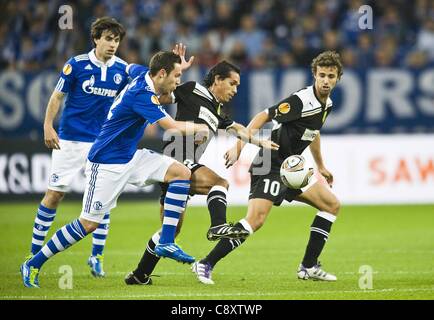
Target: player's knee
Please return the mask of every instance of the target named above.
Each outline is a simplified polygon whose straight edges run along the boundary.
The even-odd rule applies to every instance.
[[[91,233],[96,230],[99,224],[100,223],[98,223],[84,219],[80,218],[80,222],[85,230],[87,234]]]
[[[341,206],[340,202],[336,197],[330,205],[330,210],[329,210],[333,215],[337,216],[340,210],[340,206]]]
[[[191,178],[191,171],[187,167],[180,163],[175,162],[170,168],[167,174],[165,179],[167,179],[166,182],[170,182],[174,180],[190,180]]]
[[[217,180],[215,185],[216,185],[224,187],[227,191],[229,188],[229,183],[226,179],[219,177]]]
[[[221,186],[225,188],[227,191],[229,188],[229,182],[225,179],[221,177],[217,177],[214,179],[209,181],[208,185],[207,185],[205,194],[209,193],[214,186]]]
[[[182,165],[181,165],[177,171],[177,179],[182,180],[190,180],[191,178],[191,170],[186,167]]]
[[[57,207],[64,197],[65,193],[63,192],[56,191],[52,190],[47,190],[47,191],[42,202],[43,202],[43,204],[50,208],[57,208]]]

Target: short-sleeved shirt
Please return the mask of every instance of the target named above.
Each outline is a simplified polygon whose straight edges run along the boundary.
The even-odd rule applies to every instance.
[[[105,119],[109,109],[114,100],[115,96],[123,89],[128,82],[127,63],[118,57],[114,56],[105,63],[101,62],[96,58],[94,50],[88,53],[76,56],[68,60],[64,66],[56,86],[54,90],[67,94],[63,111],[61,115],[59,127],[59,138],[66,140],[88,142],[93,142],[98,134]]]
[[[332,101],[329,97],[325,104],[321,103],[316,94],[313,86],[309,86],[296,92],[273,106],[265,110],[273,122],[271,140],[280,146],[279,150],[271,152],[271,170],[275,172],[280,171],[280,166],[284,159],[291,155],[300,154],[308,147],[318,134],[331,110],[332,110]],[[252,166],[261,166],[264,164],[259,160],[263,154],[262,148],[253,162]]]
[[[196,123],[205,124],[209,127],[211,134],[208,140],[205,144],[198,145],[193,143],[193,137],[180,137],[178,140],[173,137],[164,145],[164,153],[182,162],[188,159],[196,163],[204,153],[209,142],[218,129],[229,129],[235,122],[223,113],[222,106],[211,92],[207,88],[196,82],[191,81],[178,86],[173,93],[174,101],[177,105],[176,120]],[[173,148],[173,143],[177,141],[182,143],[182,153],[178,153],[179,148]]]
[[[116,99],[111,107],[103,126],[90,151],[88,158],[91,162],[109,164],[121,164],[129,162],[136,152],[138,143],[142,136],[147,125],[155,123],[165,117],[169,116],[160,104],[152,81],[148,73],[139,72],[139,75],[129,84],[124,89]]]

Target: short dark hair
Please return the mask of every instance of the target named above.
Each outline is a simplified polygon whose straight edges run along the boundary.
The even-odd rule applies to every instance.
[[[203,81],[203,84],[207,87],[211,87],[215,80],[216,75],[217,77],[218,75],[221,79],[225,79],[229,77],[230,77],[230,72],[235,72],[239,74],[240,74],[240,68],[224,60],[223,60],[211,68],[208,73],[205,77]]]
[[[149,67],[150,69],[150,73],[153,77],[154,76],[162,69],[166,70],[167,73],[171,73],[174,68],[174,64],[176,63],[181,64],[181,60],[180,56],[170,51],[160,51],[153,55],[150,61]]]
[[[111,32],[115,37],[119,36],[121,42],[125,35],[125,30],[123,26],[115,19],[111,17],[101,17],[92,23],[91,28],[91,39],[94,46],[96,45],[94,39],[100,39],[102,35],[103,32],[107,30]]]
[[[338,74],[337,77],[339,80],[343,73],[343,67],[340,56],[337,52],[333,51],[326,51],[319,54],[319,55],[314,58],[311,64],[311,69],[314,76],[315,76],[317,69],[318,66],[323,67],[328,67],[335,66],[337,69]]]

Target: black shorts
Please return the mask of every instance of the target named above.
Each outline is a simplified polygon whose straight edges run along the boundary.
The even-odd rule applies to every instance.
[[[202,167],[204,167],[204,165],[199,163],[195,163],[190,160],[185,160],[184,163],[184,165],[188,167],[190,170],[192,175],[196,170],[197,170]],[[167,192],[168,186],[168,184],[166,183],[159,183],[160,187],[161,187],[160,202],[161,205],[164,205],[164,200]],[[194,194],[193,195],[190,191],[190,196],[193,196]]]
[[[262,199],[266,199],[272,201],[275,206],[279,206],[284,200],[291,202],[294,198],[302,193],[302,189],[291,189],[285,186],[281,180],[279,172],[271,172],[265,175],[253,175],[250,171],[251,181],[249,196],[249,200],[258,198]]]

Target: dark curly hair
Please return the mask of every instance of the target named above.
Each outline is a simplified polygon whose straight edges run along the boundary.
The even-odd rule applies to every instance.
[[[314,58],[311,64],[311,69],[314,76],[315,76],[317,69],[318,66],[323,67],[329,67],[334,66],[336,67],[338,72],[338,77],[336,78],[340,79],[343,73],[343,67],[340,56],[337,52],[333,51],[326,51],[319,54],[319,55]]]
[[[123,26],[115,19],[111,17],[101,17],[92,23],[91,28],[91,39],[94,46],[95,44],[95,39],[100,39],[102,35],[103,32],[107,30],[111,32],[115,37],[119,36],[121,42],[125,35],[125,30]]]

